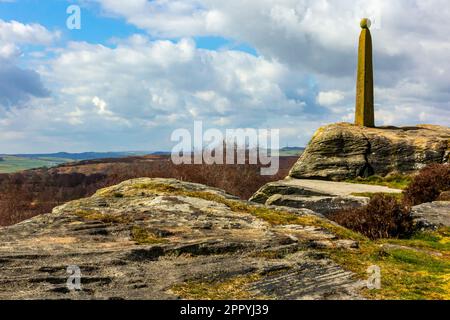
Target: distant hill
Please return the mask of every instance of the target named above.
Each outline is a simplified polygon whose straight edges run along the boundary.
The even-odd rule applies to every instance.
[[[16,154],[12,155],[0,154],[0,173],[7,173],[18,172],[24,170],[46,167],[54,167],[65,163],[83,161],[109,159],[117,159],[131,157],[136,157],[149,155],[160,156],[170,156],[170,151],[159,151],[155,152],[145,151],[127,151],[125,152],[92,152],[74,153],[62,152],[42,154]],[[297,157],[303,152],[304,148],[298,147],[287,147],[280,149],[279,154],[282,157]]]
[[[149,154],[152,152],[136,151],[131,152],[94,152],[72,153],[62,152],[46,154],[17,154],[13,156],[24,158],[33,158],[31,159],[53,158],[73,160],[90,160],[108,158],[118,158],[130,156],[140,156]]]
[[[306,149],[303,147],[283,147],[285,148],[281,148],[279,152],[280,156],[298,156]]]
[[[159,151],[151,153],[151,155],[160,156],[170,156],[171,154],[171,152],[167,151]]]

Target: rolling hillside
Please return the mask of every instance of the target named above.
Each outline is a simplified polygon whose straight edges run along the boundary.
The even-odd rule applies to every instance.
[[[72,161],[71,159],[58,158],[54,157],[37,157],[31,158],[15,156],[11,156],[0,156],[0,173],[12,173],[20,171],[25,170],[44,167],[53,167],[65,163]]]
[[[74,153],[58,152],[60,153],[42,154],[27,154],[5,155],[0,155],[0,173],[12,173],[30,169],[43,168],[48,168],[60,165],[68,162],[88,160],[104,159],[121,158],[131,156],[138,156],[148,154],[148,152],[112,152],[100,153],[96,152]]]

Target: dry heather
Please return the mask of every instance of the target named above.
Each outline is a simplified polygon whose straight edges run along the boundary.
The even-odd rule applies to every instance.
[[[358,232],[372,239],[399,237],[405,237],[410,235],[414,231],[411,214],[411,207],[420,204],[446,198],[450,189],[450,166],[446,164],[432,164],[421,170],[413,179],[400,198],[392,195],[378,194],[373,196],[369,204],[361,208],[346,210],[333,214],[330,218],[339,224],[350,229]]]
[[[149,157],[133,157],[121,159],[94,160],[65,165],[51,169],[41,169],[12,174],[0,174],[0,225],[10,225],[40,214],[51,212],[54,207],[69,201],[91,196],[99,189],[117,184],[125,180],[142,177],[174,178],[179,180],[199,183],[222,189],[242,199],[247,199],[263,185],[269,182],[284,178],[295,161],[297,157],[281,157],[280,162],[280,170],[276,176],[260,176],[261,165],[175,165],[166,157],[147,156]]]

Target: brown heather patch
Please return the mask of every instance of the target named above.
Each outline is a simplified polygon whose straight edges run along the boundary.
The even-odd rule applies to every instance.
[[[11,225],[40,214],[51,212],[53,208],[70,201],[91,196],[99,189],[115,185],[123,181],[135,178],[147,177],[152,178],[171,178],[203,184],[221,189],[242,199],[248,199],[262,186],[268,182],[280,180],[287,176],[290,168],[299,157],[280,157],[280,172],[274,176],[260,176],[261,165],[173,165],[169,158],[164,156],[147,156],[116,159],[93,160],[67,164],[51,169],[39,169],[10,174],[0,174],[0,226]],[[115,197],[120,198],[122,194],[116,192]]]

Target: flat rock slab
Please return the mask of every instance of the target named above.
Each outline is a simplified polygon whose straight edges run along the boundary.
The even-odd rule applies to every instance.
[[[360,207],[368,203],[369,199],[365,197],[354,196],[353,194],[360,193],[401,193],[401,190],[381,186],[340,182],[316,180],[287,178],[287,179],[267,184],[257,191],[250,201],[270,205],[309,209],[322,214],[327,215],[336,211],[344,209]]]
[[[401,193],[402,190],[382,186],[341,182],[327,181],[320,180],[300,179],[295,179],[289,178],[278,182],[275,182],[275,184],[279,183],[282,185],[293,186],[321,194],[327,195],[338,196],[348,196],[354,193]]]
[[[415,224],[418,229],[437,229],[441,227],[450,227],[450,201],[437,201],[430,203],[426,203],[416,206],[412,208],[412,213]]]
[[[118,185],[98,191],[93,197],[70,202],[54,209],[52,213],[36,217],[13,226],[0,228],[0,299],[180,299],[174,287],[200,281],[207,285],[240,277],[259,275],[257,283],[249,282],[246,290],[251,297],[260,295],[273,299],[338,299],[359,298],[358,281],[334,262],[323,256],[314,254],[313,243],[322,243],[329,247],[342,247],[343,241],[328,230],[311,225],[272,225],[258,218],[248,210],[232,208],[230,200],[239,208],[262,208],[261,205],[240,201],[221,190],[171,179],[152,179],[145,178],[126,181]],[[67,266],[78,266],[81,272],[81,291],[71,291],[67,285]],[[308,210],[290,210],[293,214],[312,217],[313,213]],[[347,247],[352,248],[358,244],[348,243]]]

